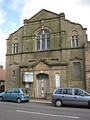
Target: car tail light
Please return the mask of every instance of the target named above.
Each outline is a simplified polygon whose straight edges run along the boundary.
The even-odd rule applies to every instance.
[[[21,94],[22,98],[24,95],[25,94]]]

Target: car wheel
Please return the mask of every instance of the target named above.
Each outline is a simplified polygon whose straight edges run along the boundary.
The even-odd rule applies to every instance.
[[[61,107],[63,105],[61,100],[57,100],[55,103],[55,104],[57,107]]]
[[[21,99],[19,98],[17,98],[17,103],[21,103]]]
[[[88,107],[90,110],[90,100],[88,103]]]
[[[1,95],[0,100],[1,101],[3,101],[3,97]]]

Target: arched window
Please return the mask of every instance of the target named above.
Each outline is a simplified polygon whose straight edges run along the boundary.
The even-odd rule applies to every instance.
[[[73,32],[72,30],[71,42],[71,47],[73,48],[74,47],[78,47],[78,33],[75,29]]]
[[[37,34],[36,45],[36,50],[41,50],[50,49],[50,32],[46,30],[42,30]]]
[[[57,74],[55,75],[56,87],[56,88],[60,87],[60,76],[61,75]]]
[[[43,80],[48,79],[49,76],[47,74],[41,73],[36,76],[37,80],[40,80],[45,79]]]
[[[14,54],[18,53],[18,43],[13,43],[12,46],[12,53]]]

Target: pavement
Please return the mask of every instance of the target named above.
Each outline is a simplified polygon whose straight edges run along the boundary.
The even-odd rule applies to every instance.
[[[33,102],[36,103],[34,102],[39,103],[51,103],[51,100],[39,99],[30,99],[30,102]]]

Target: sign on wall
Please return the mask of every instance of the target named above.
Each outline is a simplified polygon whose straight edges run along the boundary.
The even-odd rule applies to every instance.
[[[29,83],[26,82],[25,84],[25,88],[29,88]]]
[[[33,72],[24,72],[23,75],[23,82],[33,82]]]

